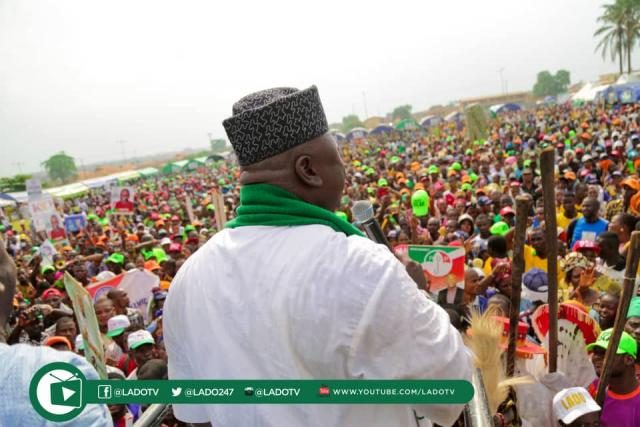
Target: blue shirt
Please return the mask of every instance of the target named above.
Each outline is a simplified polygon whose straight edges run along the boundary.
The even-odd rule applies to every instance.
[[[35,410],[30,402],[29,393],[30,382],[36,371],[46,364],[57,362],[65,362],[73,365],[79,369],[89,381],[99,379],[96,371],[84,358],[72,352],[55,350],[49,347],[39,347],[22,344],[8,345],[0,342],[0,426],[6,427],[17,426],[30,426],[100,427],[113,425],[110,413],[106,405],[88,404],[79,416],[72,420],[62,423],[55,423],[44,419]]]
[[[572,247],[577,241],[582,240],[590,240],[595,241],[597,236],[606,231],[608,227],[608,223],[606,220],[599,218],[595,223],[589,223],[582,217],[577,220],[575,226],[570,247]]]

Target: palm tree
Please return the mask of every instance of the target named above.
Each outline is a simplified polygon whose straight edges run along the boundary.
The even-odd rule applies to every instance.
[[[623,64],[625,49],[627,44],[625,23],[628,19],[625,15],[627,9],[624,0],[619,0],[612,4],[603,6],[605,12],[596,20],[603,25],[595,31],[594,37],[602,37],[596,47],[596,51],[601,50],[603,59],[607,58],[607,53],[609,53],[612,61],[619,60],[619,71],[621,75],[624,71]]]
[[[640,0],[617,0],[622,3],[625,10],[624,28],[625,30],[625,51],[627,62],[627,71],[629,74],[632,70],[631,61],[631,53],[640,38]]]

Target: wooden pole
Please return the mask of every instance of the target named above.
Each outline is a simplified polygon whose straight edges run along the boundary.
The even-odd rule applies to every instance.
[[[604,359],[602,371],[600,375],[596,398],[597,403],[602,407],[604,400],[606,389],[610,380],[613,358],[616,353],[626,321],[626,316],[629,308],[630,302],[633,296],[640,257],[640,231],[635,231],[632,233],[629,250],[627,256],[625,273],[622,291],[611,336],[609,340],[609,344]]]
[[[512,276],[512,286],[509,318],[510,322],[509,338],[507,352],[507,376],[513,376],[515,368],[515,355],[517,336],[517,328],[519,321],[519,312],[521,296],[522,277],[524,272],[524,248],[526,233],[528,215],[530,210],[530,199],[526,196],[518,196],[516,199],[516,214],[515,231],[513,249]]]
[[[542,180],[545,224],[545,236],[547,252],[548,292],[549,316],[548,364],[550,373],[556,372],[557,368],[558,334],[558,280],[557,275],[558,267],[557,265],[558,251],[557,225],[555,199],[555,151],[553,147],[549,147],[541,152],[540,161]]]

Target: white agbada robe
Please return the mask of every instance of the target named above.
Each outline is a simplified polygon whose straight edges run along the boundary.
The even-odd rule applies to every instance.
[[[163,313],[164,338],[169,358],[169,378],[174,379],[471,379],[471,358],[458,333],[451,325],[447,313],[425,297],[388,249],[365,238],[345,235],[323,225],[290,227],[248,226],[220,231],[184,264],[172,283]],[[462,405],[323,405],[175,405],[174,412],[178,419],[187,422],[211,422],[214,427],[263,426],[303,426],[307,427],[354,426],[380,427],[430,425],[429,420],[445,426],[451,425],[461,412]],[[427,418],[416,423],[414,411]]]

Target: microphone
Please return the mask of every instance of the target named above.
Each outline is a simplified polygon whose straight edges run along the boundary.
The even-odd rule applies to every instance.
[[[374,215],[373,205],[368,200],[361,200],[354,203],[351,210],[356,223],[363,228],[368,238],[377,243],[383,244],[392,250],[391,246]]]

